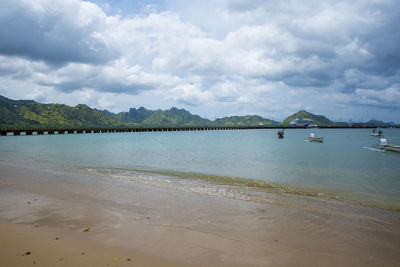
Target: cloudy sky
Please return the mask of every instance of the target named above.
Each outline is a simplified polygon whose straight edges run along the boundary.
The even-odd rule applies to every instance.
[[[15,99],[33,99],[40,102],[74,105],[81,103],[97,108],[118,112],[141,106],[152,109],[178,107],[210,119],[231,115],[255,114],[279,120],[301,109],[324,115],[334,120],[355,121],[374,119],[400,122],[400,2],[396,0],[356,0],[350,1],[332,0],[268,0],[210,0],[206,1],[168,0],[153,1],[103,0],[0,0],[0,95]]]

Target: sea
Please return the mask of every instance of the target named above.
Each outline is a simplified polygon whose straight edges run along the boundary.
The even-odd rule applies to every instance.
[[[226,130],[159,132],[106,133],[20,136],[0,136],[0,161],[17,163],[23,166],[35,166],[43,169],[89,175],[94,187],[96,183],[96,175],[108,178],[110,187],[116,180],[120,185],[135,183],[181,192],[209,195],[261,203],[271,201],[271,195],[280,196],[291,196],[339,201],[362,206],[368,206],[385,210],[400,211],[400,153],[380,150],[378,146],[379,138],[371,135],[371,129],[286,129],[284,139],[277,139],[277,130],[270,129]],[[400,129],[384,129],[384,136],[391,143],[400,145]],[[324,141],[320,143],[305,141],[313,130],[317,136],[324,137]],[[124,201],[129,202],[129,193]]]

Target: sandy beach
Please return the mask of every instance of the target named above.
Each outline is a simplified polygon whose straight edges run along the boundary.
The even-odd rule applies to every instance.
[[[400,267],[400,32],[400,0],[292,0],[224,0],[220,1],[146,0],[0,0],[0,267],[88,267],[138,266],[143,267]]]
[[[2,266],[122,266],[320,266],[399,266],[400,216],[397,212],[358,206],[337,201],[297,196],[270,196],[270,204],[179,191],[133,182],[113,180],[106,176],[61,170],[40,168],[30,165],[22,166],[14,163],[2,161],[0,165],[0,237],[0,257]],[[81,231],[90,226],[90,232]],[[23,256],[27,251],[32,254]]]
[[[153,255],[148,255],[131,250],[113,247],[105,247],[81,237],[76,234],[69,233],[62,229],[24,225],[18,225],[0,222],[0,228],[1,266],[62,266],[189,266],[189,265],[174,261],[157,257]]]

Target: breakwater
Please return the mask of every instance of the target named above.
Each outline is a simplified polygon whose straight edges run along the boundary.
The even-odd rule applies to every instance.
[[[17,136],[24,135],[28,136],[33,135],[42,135],[46,134],[50,135],[57,134],[78,134],[101,133],[130,132],[157,132],[180,131],[200,131],[223,130],[237,130],[260,129],[304,129],[308,127],[278,126],[184,126],[180,127],[136,127],[102,128],[16,128],[0,129],[0,136],[7,136],[12,135]],[[339,128],[343,129],[366,128],[377,128],[370,126],[320,126],[317,128],[327,128],[332,129]],[[391,128],[400,128],[400,126],[395,126]],[[379,127],[382,128],[388,128],[386,127]]]

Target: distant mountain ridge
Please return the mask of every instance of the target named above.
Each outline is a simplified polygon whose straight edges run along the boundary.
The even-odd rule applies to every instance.
[[[364,123],[362,121],[361,125],[370,126],[376,126],[380,127],[378,126],[384,127],[393,126],[397,125],[393,122],[385,122],[378,120],[370,120]]]
[[[108,116],[113,119],[125,123],[136,123],[141,125],[152,126],[202,126],[211,124],[211,120],[204,119],[197,115],[193,115],[189,112],[183,109],[179,109],[175,107],[165,111],[161,110],[148,110],[143,107],[137,108],[139,109],[132,108],[127,112],[121,112],[117,114],[112,113],[106,110],[100,110],[98,111]]]
[[[280,124],[278,122],[255,115],[235,116],[219,118],[214,121],[202,118],[198,115],[194,115],[184,109],[179,109],[175,107],[168,110],[148,110],[142,107],[138,109],[132,108],[127,112],[121,112],[117,114],[112,113],[106,110],[100,110],[98,111],[108,116],[113,119],[123,122],[139,123],[139,124],[147,126],[206,126],[204,125],[213,126],[259,126],[263,125],[270,126],[274,126]]]
[[[100,127],[174,127],[207,126],[236,126],[240,127],[271,126],[277,126],[282,124],[285,126],[294,126],[289,123],[295,120],[306,120],[315,123],[319,126],[348,126],[349,124],[343,122],[339,123],[335,123],[322,115],[316,115],[303,110],[293,114],[285,119],[282,123],[256,115],[234,116],[219,118],[213,121],[192,114],[187,110],[174,107],[168,110],[149,110],[143,107],[136,108],[132,108],[127,112],[112,113],[111,111],[93,109],[83,104],[78,105],[74,107],[62,104],[46,104],[38,103],[32,100],[12,100],[0,95],[0,128],[45,128]],[[366,126],[391,126],[396,125],[393,123],[386,123],[379,121],[370,121],[362,124]]]
[[[235,116],[220,118],[216,119],[214,122],[215,125],[228,126],[275,126],[279,125],[279,122],[268,119],[266,119],[256,115],[247,115],[245,116]]]
[[[302,110],[298,112],[291,115],[285,119],[282,123],[284,125],[290,125],[291,122],[297,119],[300,120],[308,120],[313,122],[311,123],[315,123],[319,126],[333,126],[335,123],[324,116],[322,115],[316,115],[308,112],[304,110]]]

